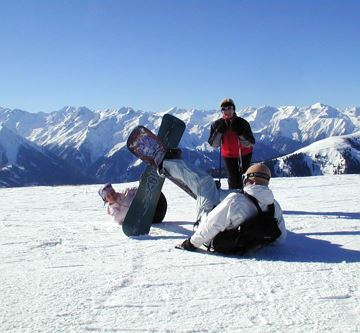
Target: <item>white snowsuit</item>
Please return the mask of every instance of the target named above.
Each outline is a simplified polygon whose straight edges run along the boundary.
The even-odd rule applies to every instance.
[[[201,245],[210,241],[219,233],[227,229],[233,229],[237,227],[247,219],[257,214],[257,210],[254,204],[243,194],[236,190],[218,190],[212,177],[204,171],[191,169],[183,160],[177,159],[163,161],[163,167],[174,177],[184,182],[197,196],[197,218],[200,219],[200,223],[196,231],[191,238],[191,243],[196,247],[200,247]],[[275,218],[277,218],[281,235],[275,242],[282,242],[286,237],[286,229],[281,207],[274,199],[273,193],[267,186],[261,185],[246,185],[243,190],[257,199],[260,207],[263,211],[267,211],[268,205],[274,203],[275,207]]]
[[[202,216],[201,221],[196,231],[190,239],[191,243],[196,247],[200,247],[202,244],[210,242],[218,233],[223,231],[226,229],[235,229],[247,219],[258,214],[257,210],[254,204],[242,193],[231,193],[217,206],[210,212]],[[285,223],[280,205],[274,198],[272,191],[267,186],[261,185],[248,185],[244,187],[244,191],[257,199],[261,210],[267,211],[267,206],[274,203],[275,207],[275,217],[278,221],[278,225],[281,232],[280,237],[274,242],[279,243],[286,239],[286,232]]]
[[[118,197],[116,202],[112,204],[109,204],[107,208],[108,214],[114,217],[114,221],[118,223],[118,224],[122,224],[132,201],[135,196],[137,190],[136,186],[131,188],[127,188],[119,192],[116,193],[118,193]]]

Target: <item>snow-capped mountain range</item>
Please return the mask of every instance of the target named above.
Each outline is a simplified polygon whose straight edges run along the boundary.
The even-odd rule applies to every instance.
[[[120,109],[92,110],[85,107],[68,107],[49,113],[31,113],[16,109],[12,110],[0,107],[0,186],[20,186],[38,184],[66,184],[83,183],[120,182],[137,180],[144,166],[129,153],[126,147],[126,141],[129,134],[135,126],[141,124],[156,133],[164,113],[170,113],[185,121],[187,128],[179,146],[183,149],[183,158],[194,165],[209,170],[217,168],[219,164],[219,151],[209,146],[207,142],[211,122],[221,116],[218,110],[188,110],[175,108],[159,113],[136,111],[128,106]],[[257,141],[254,150],[253,161],[266,160],[276,175],[287,176],[292,175],[342,173],[360,173],[359,143],[360,139],[360,107],[338,109],[318,103],[309,107],[298,108],[294,106],[274,107],[266,106],[259,108],[250,107],[237,111],[238,115],[249,121]],[[304,165],[310,167],[305,170]]]
[[[347,135],[330,137],[313,143],[308,146],[288,155],[267,161],[266,164],[271,167],[273,176],[307,176],[329,174],[347,174],[360,173],[360,132]]]

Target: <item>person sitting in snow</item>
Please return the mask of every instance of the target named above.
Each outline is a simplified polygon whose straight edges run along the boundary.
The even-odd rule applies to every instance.
[[[108,183],[100,188],[98,192],[104,202],[108,204],[107,209],[107,213],[113,217],[115,222],[122,224],[132,201],[136,195],[137,187],[126,188],[119,192],[116,192],[111,183]],[[167,208],[167,202],[165,197],[163,193],[161,193],[157,206],[154,218],[153,219],[153,223],[160,223],[165,216]]]
[[[267,166],[260,163],[250,166],[244,174],[243,191],[235,190],[231,191],[218,189],[212,177],[202,170],[192,170],[184,161],[179,159],[169,160],[165,159],[159,169],[160,174],[163,168],[174,177],[184,182],[197,196],[197,219],[196,228],[193,235],[176,247],[182,249],[192,251],[204,245],[211,249],[216,250],[214,241],[232,243],[233,249],[230,245],[222,252],[239,252],[244,253],[250,250],[272,243],[280,243],[286,239],[286,230],[282,210],[279,204],[274,198],[273,191],[268,187],[271,176],[271,172]],[[273,209],[266,221],[259,221],[260,212],[266,213],[269,209]]]

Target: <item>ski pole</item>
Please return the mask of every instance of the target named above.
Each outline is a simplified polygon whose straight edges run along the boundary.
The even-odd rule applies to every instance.
[[[218,182],[219,180],[219,184],[221,184],[221,145],[220,143],[219,156],[219,172],[218,174],[219,178]]]
[[[242,167],[242,162],[241,149],[241,145],[239,137],[238,139],[239,155],[239,171],[242,177],[243,172]]]

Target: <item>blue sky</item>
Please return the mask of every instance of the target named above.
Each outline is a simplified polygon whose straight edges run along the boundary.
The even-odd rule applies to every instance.
[[[360,105],[360,1],[340,0],[315,1],[297,0],[246,0],[118,0],[78,1],[54,0],[0,0],[0,106],[27,110],[32,112],[57,110],[66,105],[87,106],[92,109],[128,106],[146,111],[163,111],[171,107],[210,109],[217,108],[221,97],[233,97],[238,107],[269,105],[275,106],[288,105],[306,106],[319,101],[337,107]]]

